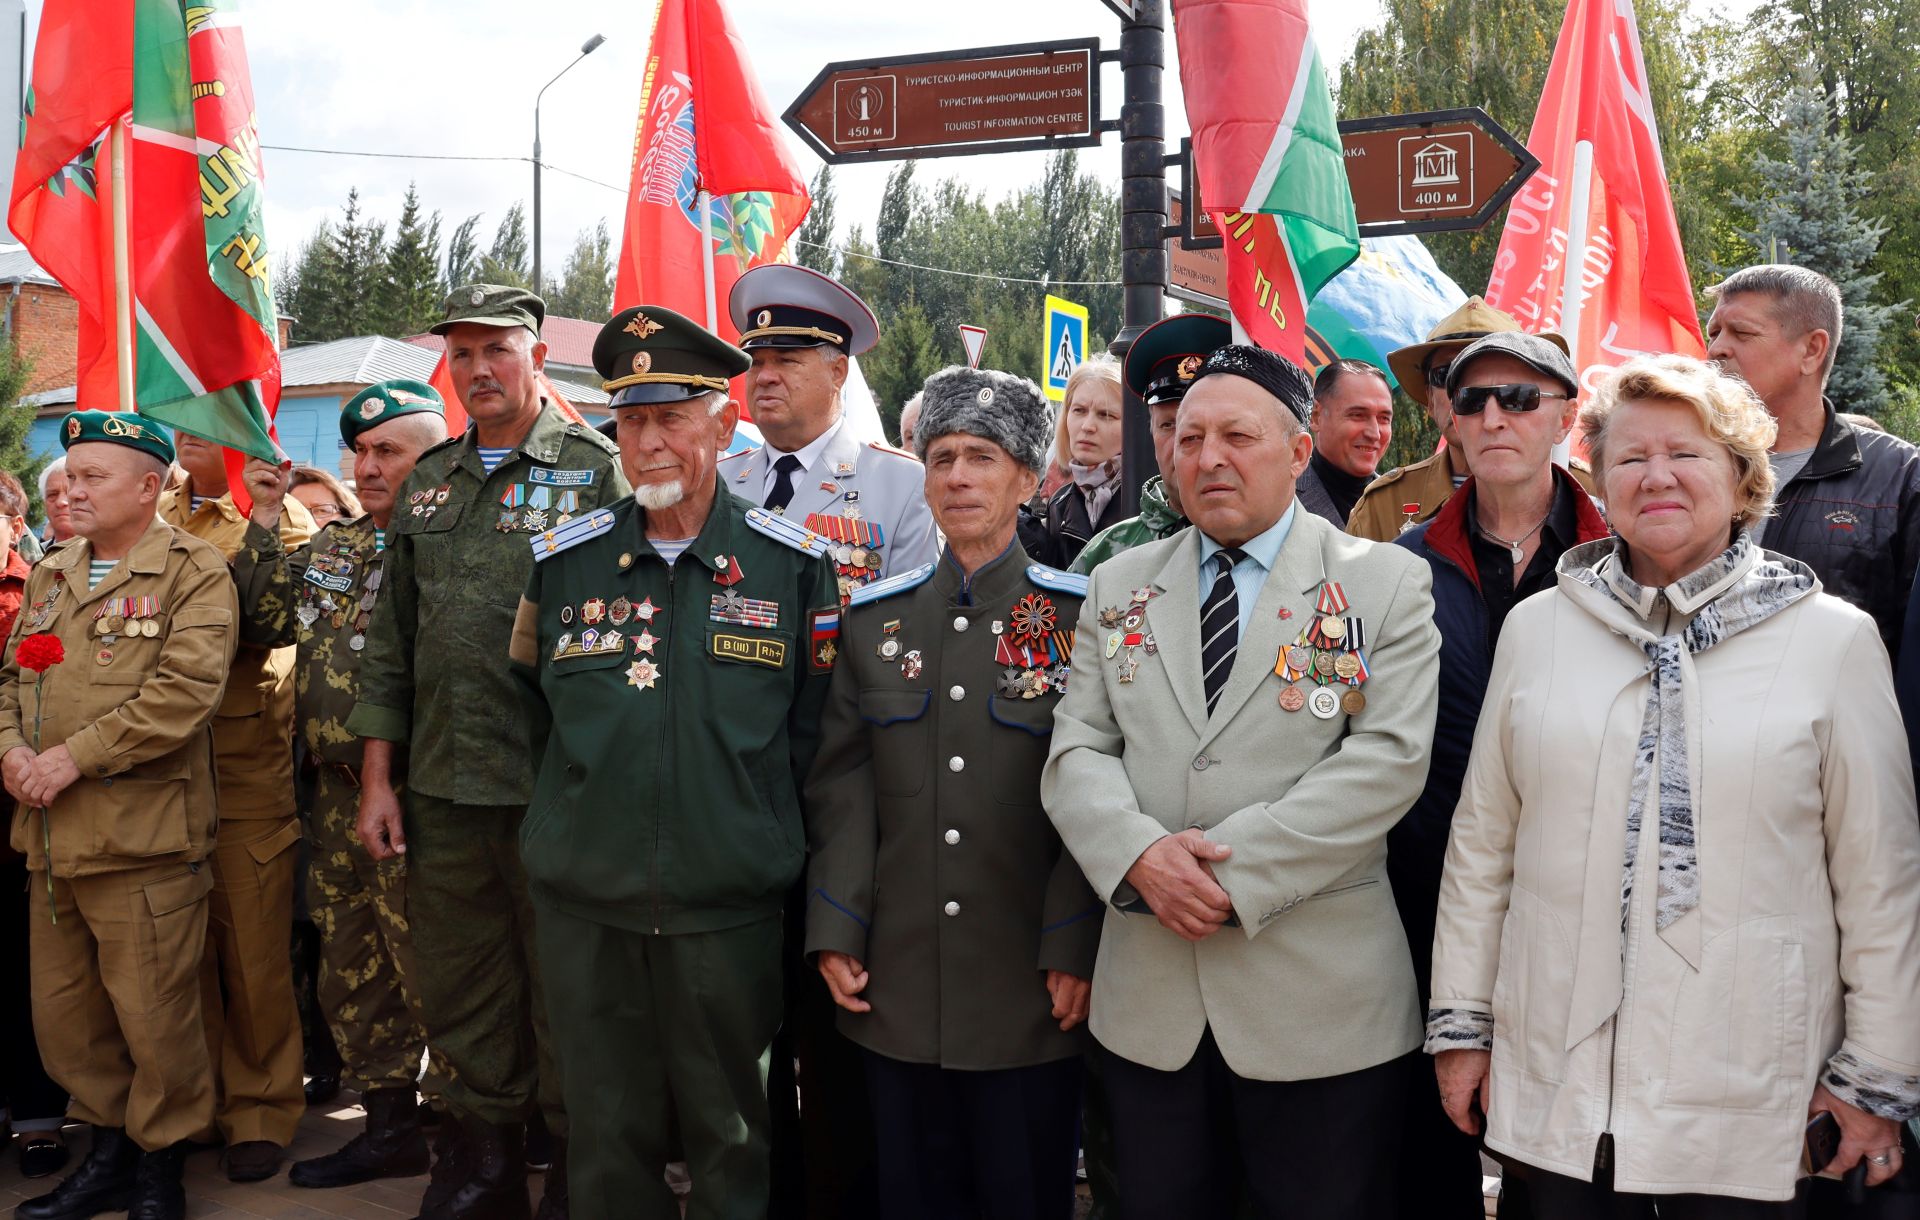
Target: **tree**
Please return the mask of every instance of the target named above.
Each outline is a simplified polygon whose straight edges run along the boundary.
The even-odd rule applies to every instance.
[[[549,315],[596,320],[603,320],[611,315],[616,269],[607,223],[602,219],[594,229],[580,230],[564,268],[561,280],[546,295]]]
[[[40,518],[41,503],[38,490],[38,477],[49,459],[32,457],[26,443],[35,415],[33,409],[18,403],[33,365],[19,350],[13,338],[9,337],[0,351],[0,401],[9,408],[0,412],[0,468],[15,474],[26,491],[30,518]]]
[[[528,288],[532,286],[528,263],[530,248],[523,205],[516,201],[509,209],[497,229],[491,247],[480,261],[477,274],[482,282]]]
[[[299,250],[294,263],[294,273],[286,278],[289,288],[284,310],[294,319],[294,332],[301,342],[322,342],[338,337],[343,331],[342,299],[347,295],[332,223],[323,219]]]
[[[808,215],[795,235],[794,257],[799,264],[838,279],[841,261],[833,248],[836,223],[837,192],[834,185],[832,165],[823,164],[814,178],[809,191],[812,201]]]
[[[444,280],[449,291],[462,285],[474,282],[479,260],[476,232],[481,215],[476,213],[468,217],[455,227],[447,243]]]
[[[1820,79],[1810,69],[1787,99],[1782,125],[1787,154],[1779,158],[1764,154],[1754,161],[1752,177],[1764,188],[1759,195],[1735,199],[1757,219],[1748,241],[1772,261],[1789,261],[1823,273],[1838,283],[1845,308],[1843,335],[1829,381],[1829,394],[1847,410],[1877,415],[1886,405],[1886,379],[1877,362],[1881,338],[1895,308],[1872,301],[1880,275],[1867,269],[1889,226],[1863,215],[1863,203],[1870,191],[1871,172],[1856,167],[1853,143],[1844,125],[1836,124]]]
[[[445,294],[440,277],[440,213],[424,216],[415,185],[410,184],[403,203],[403,210],[387,253],[384,281],[377,306],[375,332],[398,337],[422,332],[439,319]]]

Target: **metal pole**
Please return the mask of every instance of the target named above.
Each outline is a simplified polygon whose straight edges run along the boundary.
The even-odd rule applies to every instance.
[[[713,211],[711,194],[703,188],[698,191],[697,199],[700,216],[703,282],[703,296],[705,304],[705,324],[708,331],[717,335],[717,308],[715,278],[715,259],[713,233]]]
[[[115,297],[115,337],[119,411],[136,412],[133,324],[133,291],[130,268],[130,218],[128,194],[128,131],[130,116],[122,115],[114,121],[111,132],[113,257]]]
[[[541,171],[542,149],[540,136],[539,103],[537,98],[535,112],[535,132],[533,148],[532,237],[532,257],[533,291],[537,294],[542,292],[542,248]]]
[[[1167,213],[1165,170],[1165,119],[1162,101],[1162,76],[1165,59],[1166,0],[1134,0],[1132,19],[1124,21],[1119,44],[1124,99],[1120,114],[1122,163],[1123,327],[1109,348],[1123,359],[1135,338],[1162,316],[1169,272],[1165,244]],[[1139,488],[1157,469],[1152,445],[1149,415],[1142,401],[1128,392],[1123,413],[1123,457],[1121,493],[1129,513],[1138,512]]]

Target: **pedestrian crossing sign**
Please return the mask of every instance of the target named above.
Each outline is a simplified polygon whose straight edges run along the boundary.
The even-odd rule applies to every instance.
[[[1056,402],[1064,401],[1067,381],[1076,367],[1087,358],[1087,335],[1088,311],[1085,307],[1048,294],[1045,299],[1045,330],[1046,334],[1044,390],[1049,400]]]

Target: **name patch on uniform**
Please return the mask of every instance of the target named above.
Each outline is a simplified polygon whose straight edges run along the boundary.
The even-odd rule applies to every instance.
[[[531,483],[565,487],[576,487],[593,485],[596,472],[592,470],[565,470],[537,467],[527,471],[527,481]]]
[[[310,565],[304,572],[304,579],[321,588],[334,592],[347,592],[353,587],[353,578],[351,574],[342,575],[325,572]]]
[[[709,638],[711,656],[737,661],[779,669],[785,666],[788,646],[784,640],[752,637],[715,632]]]

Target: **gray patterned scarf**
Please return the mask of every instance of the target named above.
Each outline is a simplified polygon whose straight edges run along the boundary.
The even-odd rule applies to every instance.
[[[1652,679],[1636,752],[1626,834],[1621,904],[1622,932],[1626,930],[1649,780],[1658,757],[1659,852],[1656,927],[1661,932],[1698,905],[1700,890],[1695,837],[1696,811],[1691,790],[1681,652],[1696,655],[1775,615],[1816,590],[1816,582],[1807,568],[1782,564],[1759,549],[1744,530],[1717,558],[1670,586],[1683,594],[1705,590],[1751,562],[1751,568],[1724,592],[1700,608],[1682,632],[1650,639],[1629,638],[1647,654]],[[1628,575],[1624,543],[1602,562],[1576,568],[1566,573],[1630,610],[1644,592]],[[1615,566],[1610,575],[1600,570],[1607,562]]]

